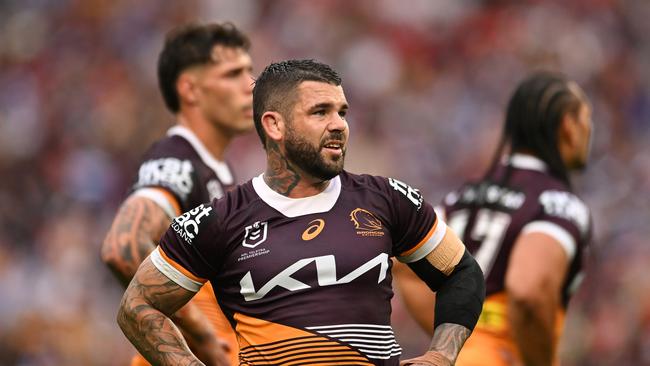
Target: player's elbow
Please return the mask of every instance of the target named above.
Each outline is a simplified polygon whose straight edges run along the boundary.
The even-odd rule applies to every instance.
[[[127,290],[123,296],[122,300],[119,307],[116,320],[121,330],[126,334],[128,330],[135,320],[134,312],[129,308],[128,304],[133,302],[129,298],[129,291]]]
[[[111,269],[115,269],[121,261],[121,257],[119,253],[113,246],[110,239],[110,233],[102,244],[101,251],[100,253],[102,262],[107,265]]]
[[[523,279],[507,278],[506,283],[506,290],[510,305],[521,309],[525,309],[529,311],[535,311],[545,306],[548,302],[556,297],[555,293],[548,282],[541,278],[537,279]]]
[[[125,286],[127,286],[138,267],[138,263],[133,263],[124,257],[123,251],[119,250],[115,245],[111,239],[110,234],[103,243],[100,255],[102,261],[119,281]]]
[[[467,252],[466,252],[454,271],[453,275],[454,275],[462,279],[465,284],[472,284],[467,286],[473,289],[473,294],[480,300],[481,306],[486,296],[485,277],[479,265],[473,257]]]

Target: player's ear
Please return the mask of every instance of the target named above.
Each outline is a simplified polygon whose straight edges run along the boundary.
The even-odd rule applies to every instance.
[[[578,144],[579,140],[578,122],[576,117],[573,113],[567,112],[562,117],[558,130],[558,143],[564,145],[569,148],[571,148]]]
[[[267,138],[277,142],[283,139],[286,129],[286,123],[283,117],[280,113],[273,111],[267,111],[262,115],[261,119],[261,123],[265,131]]]
[[[191,105],[195,104],[197,100],[197,96],[196,77],[193,73],[187,72],[182,72],[179,76],[176,82],[176,87],[179,97],[179,101],[183,104],[187,104]]]

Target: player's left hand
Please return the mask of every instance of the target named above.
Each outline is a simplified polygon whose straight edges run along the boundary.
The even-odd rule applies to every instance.
[[[399,366],[452,366],[453,364],[451,361],[440,353],[435,351],[430,351],[419,357],[407,360],[401,361]]]

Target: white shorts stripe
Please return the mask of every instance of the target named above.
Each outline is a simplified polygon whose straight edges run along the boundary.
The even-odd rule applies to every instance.
[[[548,221],[534,221],[527,224],[522,228],[521,233],[522,234],[537,232],[546,234],[554,238],[562,247],[565,251],[569,262],[573,260],[576,250],[576,243],[574,238],[567,230],[555,223]]]
[[[398,256],[397,258],[400,262],[407,263],[412,263],[420,260],[425,257],[431,252],[439,245],[443,238],[447,230],[447,226],[443,220],[438,216],[437,225],[434,232],[426,243],[425,243],[419,248],[414,252],[408,255],[404,256]]]
[[[160,248],[156,248],[150,255],[151,260],[155,267],[162,273],[171,280],[180,286],[188,290],[188,291],[197,292],[199,291],[203,284],[192,279],[188,277],[179,271],[166,261],[159,252]]]

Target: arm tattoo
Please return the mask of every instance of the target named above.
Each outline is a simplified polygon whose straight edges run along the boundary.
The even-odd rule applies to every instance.
[[[164,210],[155,203],[147,198],[131,196],[121,206],[102,246],[102,257],[117,278],[126,286],[134,275],[139,265],[155,247],[156,243],[170,224],[170,220]]]
[[[119,309],[117,320],[124,334],[145,358],[153,365],[204,365],[193,355],[178,329],[168,317],[190,300],[194,293],[187,291],[170,280],[156,269],[148,257],[143,263],[126,290]]]
[[[437,326],[434,331],[433,340],[429,351],[435,351],[440,353],[446,357],[454,363],[464,343],[471,333],[469,329],[461,325],[449,323],[444,323]]]
[[[300,181],[300,176],[290,164],[286,157],[282,155],[278,145],[273,141],[267,139],[268,163],[267,169],[264,175],[265,182],[274,190],[283,195],[288,196]]]

